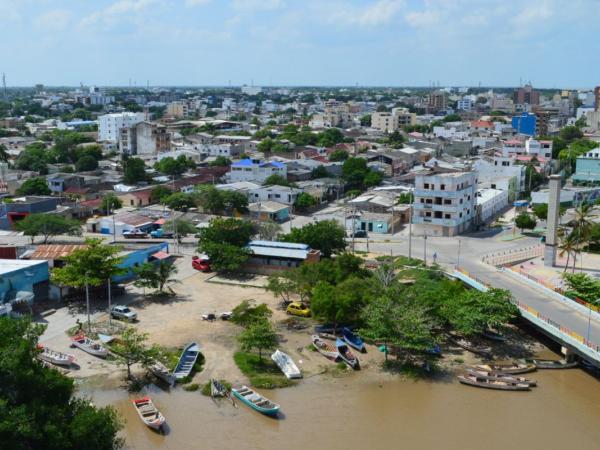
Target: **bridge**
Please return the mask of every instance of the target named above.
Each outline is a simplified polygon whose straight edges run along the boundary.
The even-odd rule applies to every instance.
[[[564,297],[556,292],[552,292],[547,288],[523,277],[510,273],[508,269],[497,268],[476,262],[470,262],[469,269],[476,271],[469,271],[462,267],[448,274],[476,289],[484,291],[491,287],[507,289],[513,293],[514,302],[518,307],[522,317],[550,338],[562,346],[562,350],[567,358],[577,355],[593,365],[600,367],[600,315],[598,311]]]

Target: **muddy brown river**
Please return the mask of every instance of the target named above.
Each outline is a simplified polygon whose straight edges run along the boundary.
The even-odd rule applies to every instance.
[[[530,392],[503,392],[463,386],[452,378],[436,381],[417,381],[392,378],[384,374],[378,382],[356,374],[339,378],[314,377],[303,381],[296,387],[262,392],[281,405],[282,416],[277,419],[268,418],[239,403],[237,409],[225,401],[216,402],[198,392],[186,392],[180,388],[167,392],[152,386],[142,392],[149,393],[168,420],[169,427],[166,435],[159,435],[146,428],[139,420],[130,402],[130,395],[124,390],[87,390],[83,385],[79,392],[90,396],[97,405],[112,404],[127,421],[123,433],[129,449],[284,449],[288,450],[339,449],[430,449],[491,450],[524,449],[533,450],[600,449],[600,381],[580,369],[538,371],[527,376],[538,380],[539,386]]]

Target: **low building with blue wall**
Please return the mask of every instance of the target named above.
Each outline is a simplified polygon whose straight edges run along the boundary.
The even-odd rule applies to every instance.
[[[596,148],[588,152],[583,156],[578,157],[576,161],[576,171],[572,178],[573,184],[591,184],[593,185],[600,184],[600,148]]]
[[[512,127],[517,133],[532,136],[536,136],[537,119],[536,115],[532,113],[524,112],[519,115],[513,116],[512,119]]]
[[[124,259],[122,263],[118,266],[128,269],[127,273],[121,276],[113,277],[113,282],[123,282],[131,280],[135,277],[134,269],[148,262],[152,263],[167,259],[171,257],[168,253],[168,242],[160,242],[160,243],[137,249],[124,251],[121,255]]]
[[[14,223],[25,218],[28,214],[50,212],[56,210],[59,200],[57,197],[35,196],[26,196],[28,197],[18,198],[10,203],[0,203],[0,229],[9,230],[13,228]]]
[[[27,300],[28,302],[44,300],[48,299],[49,273],[48,261],[9,259],[0,259],[0,304],[10,303],[16,300]]]

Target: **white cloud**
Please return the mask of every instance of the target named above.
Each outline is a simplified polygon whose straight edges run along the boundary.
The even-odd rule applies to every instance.
[[[548,1],[537,1],[533,4],[529,4],[518,13],[512,20],[513,24],[518,27],[527,27],[532,25],[536,25],[543,21],[551,18],[554,14],[553,5]]]
[[[128,15],[139,13],[160,2],[158,0],[118,0],[106,8],[83,18],[80,23],[82,27],[98,24],[113,25],[120,20],[128,18]]]
[[[34,19],[34,25],[39,28],[54,31],[61,31],[65,30],[71,21],[72,13],[66,10],[52,10],[38,16]]]
[[[242,12],[246,12],[250,13],[258,11],[273,10],[280,9],[285,6],[285,0],[233,0],[232,5],[233,9]]]
[[[332,14],[331,21],[348,25],[356,25],[368,27],[382,25],[389,23],[404,6],[404,0],[379,0],[374,3],[365,7],[354,7],[350,6],[346,3],[338,4],[335,11]]]
[[[438,11],[424,10],[426,11],[417,11],[408,13],[405,15],[405,19],[408,24],[414,27],[426,27],[434,25],[440,22],[441,16],[440,12]]]

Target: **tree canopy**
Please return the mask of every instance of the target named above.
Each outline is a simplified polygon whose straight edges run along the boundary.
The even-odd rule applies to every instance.
[[[344,250],[346,246],[345,235],[345,229],[338,224],[335,220],[328,220],[307,224],[300,228],[294,228],[287,234],[282,235],[280,239],[285,242],[291,242],[307,244],[312,248],[320,250],[324,257],[329,257],[334,253],[340,252]]]
[[[44,245],[47,243],[50,237],[60,235],[82,235],[81,224],[76,220],[69,219],[59,215],[54,214],[34,213],[15,223],[15,229],[22,232],[27,236],[31,236],[32,244],[36,236],[42,236]]]
[[[249,256],[249,251],[245,248],[254,232],[253,225],[249,222],[242,220],[231,218],[213,218],[208,227],[200,229],[198,235],[199,251],[203,252],[209,256],[212,269],[219,271],[233,271],[239,268],[239,266],[247,260]]]
[[[145,181],[147,178],[145,163],[142,159],[133,157],[129,157],[123,161],[124,171],[124,182],[130,184],[135,184],[141,181]]]
[[[536,224],[536,219],[529,214],[524,212],[518,215],[515,219],[515,224],[518,228],[522,230],[525,229],[531,230],[535,228]]]
[[[49,187],[45,178],[41,177],[34,177],[25,180],[21,186],[16,190],[16,195],[50,195],[51,191]]]

